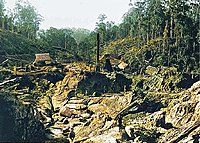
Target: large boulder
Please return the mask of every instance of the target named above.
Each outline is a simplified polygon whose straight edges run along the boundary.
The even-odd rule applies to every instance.
[[[116,117],[120,112],[121,111],[129,105],[130,105],[132,97],[132,96],[131,92],[130,94],[122,95],[124,94],[118,95],[120,94],[111,94],[110,93],[111,97],[103,97],[101,101],[97,104],[93,104],[88,107],[88,109],[96,113],[98,112],[102,114],[106,114],[112,118],[112,119],[116,118]],[[105,96],[108,95],[107,96],[110,94],[104,94]]]
[[[133,80],[129,79],[122,74],[116,73],[110,73],[106,74],[98,73],[92,72],[94,73],[88,73],[86,74],[84,79],[79,82],[77,88],[77,92],[81,92],[87,95],[93,95],[93,93],[99,93],[95,95],[98,95],[102,93],[112,92],[112,93],[116,92],[120,92],[126,90],[130,90],[131,85]]]
[[[175,103],[171,104],[174,106],[167,108],[171,110],[167,110],[165,120],[173,125],[174,128],[173,131],[174,134],[172,136],[172,132],[167,131],[164,137],[163,135],[163,140],[166,141],[172,142],[176,142],[184,140],[189,140],[196,141],[196,139],[197,135],[199,139],[200,129],[200,93],[199,95],[200,87],[199,81],[195,83],[191,86],[191,87],[179,100],[175,105]]]
[[[95,143],[117,143],[117,139],[110,135],[106,135],[102,134],[104,135],[100,135],[98,136],[92,137],[84,142],[85,143],[92,143],[90,142]]]

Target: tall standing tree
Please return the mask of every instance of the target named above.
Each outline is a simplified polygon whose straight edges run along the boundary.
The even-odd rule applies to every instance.
[[[8,16],[8,30],[13,31],[11,32],[15,32],[15,28],[14,21],[15,16],[14,12],[10,9],[7,10]]]
[[[107,30],[106,27],[106,22],[105,21],[107,17],[105,14],[101,14],[98,16],[98,20],[99,20],[96,24],[95,32],[96,30],[99,34],[100,33],[101,40],[102,44],[106,44],[106,33],[107,35],[106,30]]]
[[[164,7],[162,6],[162,2],[159,0],[148,0],[147,3],[147,18],[148,22],[147,20],[148,26],[148,34],[147,38],[155,38],[159,36],[161,36],[161,34],[164,28],[165,19],[164,12]]]
[[[17,0],[15,11],[16,14],[15,19],[15,25],[17,26],[18,30],[19,33],[27,37],[27,38],[34,39],[36,38],[36,34],[39,29],[39,26],[42,20],[42,16],[36,11],[35,7],[31,5],[28,1],[23,1],[19,0],[18,2]]]
[[[4,27],[5,23],[5,17],[4,19],[5,11],[5,1],[4,0],[0,0],[0,28],[2,29],[6,28]]]
[[[4,15],[5,7],[5,1],[4,0],[0,0],[0,16]]]

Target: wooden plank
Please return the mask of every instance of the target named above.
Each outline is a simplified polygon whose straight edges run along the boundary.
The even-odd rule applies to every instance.
[[[17,80],[17,78],[13,78],[15,79],[12,79],[5,81],[1,83],[0,84],[1,87],[3,85],[10,82],[15,82],[13,81]]]

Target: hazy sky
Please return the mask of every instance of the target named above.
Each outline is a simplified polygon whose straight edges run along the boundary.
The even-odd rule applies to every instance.
[[[84,28],[92,30],[95,28],[95,23],[99,20],[97,19],[99,15],[100,14],[106,14],[108,18],[106,20],[110,21],[114,21],[116,24],[120,23],[122,17],[124,13],[128,11],[129,7],[128,5],[130,0],[29,0],[29,1],[38,11],[44,18],[44,20],[41,25],[41,29],[46,29],[52,26],[52,27],[59,28],[76,27]],[[8,7],[12,9],[15,3],[15,0],[5,0],[6,2],[6,7]]]

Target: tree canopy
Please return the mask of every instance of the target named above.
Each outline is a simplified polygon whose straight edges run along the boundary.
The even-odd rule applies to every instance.
[[[19,29],[17,29],[19,33],[29,38],[34,39],[36,38],[36,34],[39,29],[40,22],[42,21],[42,17],[41,15],[37,13],[36,9],[27,1],[22,3],[23,2],[19,1],[16,3],[15,12],[14,23],[17,27]]]

